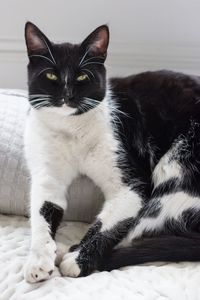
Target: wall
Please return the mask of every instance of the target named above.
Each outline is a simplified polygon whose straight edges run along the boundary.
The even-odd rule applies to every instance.
[[[200,74],[200,19],[199,15],[200,7],[200,0],[95,0],[57,0],[7,0],[1,2],[0,19],[0,88],[22,88],[26,87],[26,67],[27,61],[23,37],[24,25],[25,21],[30,20],[38,25],[52,40],[63,41],[79,42],[96,27],[104,23],[108,23],[111,31],[111,37],[108,61],[107,60],[109,74],[114,75],[124,75],[149,69],[157,69],[166,68],[183,71],[191,73]]]

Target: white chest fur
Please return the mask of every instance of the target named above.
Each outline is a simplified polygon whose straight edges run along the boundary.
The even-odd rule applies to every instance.
[[[59,173],[59,168],[66,168],[67,176],[72,178],[79,173],[85,174],[91,178],[94,182],[102,188],[104,193],[113,192],[112,189],[118,188],[122,185],[121,178],[121,174],[120,170],[117,166],[117,157],[116,152],[119,146],[117,139],[115,138],[111,123],[109,107],[106,98],[100,105],[84,114],[67,116],[58,112],[63,108],[49,108],[36,111],[31,111],[30,115],[28,119],[25,137],[25,150],[30,170],[32,175],[42,172],[42,168],[48,169],[52,177]],[[69,173],[72,172],[73,176]]]
[[[106,201],[104,208],[98,217],[103,221],[102,230],[110,228],[119,221],[136,215],[141,206],[141,200],[139,196],[126,185],[123,183],[121,170],[118,166],[118,157],[117,151],[120,147],[119,142],[115,136],[111,121],[111,107],[106,98],[97,107],[81,115],[68,116],[64,114],[62,108],[49,108],[36,111],[32,111],[28,119],[25,136],[25,151],[32,179],[32,198],[51,201],[66,209],[64,198],[66,190],[73,180],[79,173],[84,174],[91,178],[101,189],[105,195]],[[38,208],[43,202],[36,200]]]

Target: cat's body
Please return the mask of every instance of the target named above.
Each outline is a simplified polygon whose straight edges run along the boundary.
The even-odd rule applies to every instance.
[[[88,82],[87,90],[79,86],[74,88],[78,94],[80,106],[60,104],[60,97],[57,103],[51,104],[55,99],[44,97],[30,98],[41,90],[31,77],[34,68],[34,62],[29,75],[31,79],[29,84],[30,100],[33,107],[28,118],[25,139],[25,151],[32,179],[31,202],[32,243],[30,256],[25,269],[26,281],[35,282],[48,278],[54,268],[56,245],[54,241],[56,230],[62,218],[63,212],[67,205],[66,196],[68,188],[74,178],[81,174],[87,175],[100,187],[105,196],[105,205],[89,231],[74,251],[66,254],[60,266],[61,274],[72,276],[86,275],[95,269],[108,270],[126,265],[158,260],[200,260],[198,235],[200,207],[200,99],[200,78],[165,71],[144,73],[126,78],[117,78],[109,80],[106,84],[102,60],[96,60],[97,67],[87,65],[87,73],[91,75],[89,79],[95,83]],[[29,22],[27,28],[27,43],[30,54],[37,59],[45,54],[48,59],[54,60],[53,47],[44,49],[44,36]],[[107,48],[105,26],[96,30],[91,45],[95,51],[101,47]],[[132,246],[132,242],[142,236],[157,236],[163,236],[151,240],[142,246]],[[80,63],[94,62],[93,56],[87,58],[87,49],[80,57]],[[104,51],[94,58],[105,59],[105,48]],[[44,91],[48,88],[48,82],[43,79],[46,87],[43,83]],[[122,250],[113,250],[115,248],[127,247]],[[168,253],[168,246],[172,247],[172,252]],[[42,48],[42,55],[38,55],[38,43],[40,53]],[[91,93],[84,98],[82,93]],[[182,248],[187,246],[185,252],[181,253]],[[42,35],[43,44],[39,43]],[[71,101],[68,94],[67,103]],[[56,81],[52,74],[50,78]],[[38,70],[37,60],[35,66]],[[98,85],[94,78],[98,79]]]

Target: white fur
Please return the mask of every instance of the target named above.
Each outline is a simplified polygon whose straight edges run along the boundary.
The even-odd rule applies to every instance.
[[[191,208],[198,209],[199,211],[200,207],[200,199],[196,197],[193,197],[186,193],[181,191],[182,192],[179,192],[163,196],[161,199],[161,204],[162,208],[160,213],[159,213],[158,217],[154,217],[156,218],[150,217],[142,218],[139,223],[120,244],[120,246],[128,246],[132,240],[140,237],[144,231],[151,231],[155,230],[159,231],[163,226],[166,220],[172,218],[175,220],[179,220],[183,212]],[[184,223],[182,223],[182,226],[184,226]]]
[[[133,191],[129,190],[129,188],[123,188],[115,197],[111,198],[105,202],[103,208],[98,217],[102,222],[102,226],[101,231],[108,230],[110,229],[116,224],[120,221],[122,221],[130,217],[135,217],[140,209],[141,207],[141,198]]]
[[[40,214],[39,211],[45,201],[50,201],[55,203],[65,209],[67,205],[66,202],[66,192],[73,179],[80,173],[88,176],[101,188],[106,198],[106,202],[102,211],[99,216],[103,223],[102,230],[108,229],[115,225],[118,221],[136,215],[141,206],[141,200],[138,195],[123,184],[121,171],[117,166],[117,156],[116,152],[120,146],[118,141],[113,131],[111,123],[111,104],[107,104],[109,95],[95,108],[81,115],[71,115],[74,111],[74,109],[59,107],[61,108],[42,108],[39,110],[31,110],[26,129],[25,138],[25,152],[32,178],[31,201],[32,246],[43,252],[38,241],[43,240],[49,237],[48,229],[48,225],[44,219]]]
[[[43,280],[48,279],[51,275],[49,272],[54,270],[54,267],[56,255],[56,246],[55,242],[51,239],[43,241],[41,240],[35,240],[35,247],[32,247],[27,261],[24,267],[24,276],[27,282],[32,283],[34,283]]]
[[[76,277],[78,277],[81,271],[77,263],[76,262],[76,258],[78,257],[79,253],[79,251],[76,251],[72,252],[66,253],[59,267],[60,271],[63,276]]]
[[[153,172],[152,178],[153,178],[154,187],[156,187],[162,183],[170,179],[171,178],[176,178],[181,179],[182,177],[182,172],[181,167],[177,161],[175,160],[171,160],[170,162],[169,158],[171,153],[171,151],[169,151],[162,157],[156,166]]]

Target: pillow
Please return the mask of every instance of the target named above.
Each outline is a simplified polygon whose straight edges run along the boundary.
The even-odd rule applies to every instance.
[[[0,90],[0,213],[28,216],[30,183],[30,179],[24,158],[23,151],[23,134],[25,126],[25,122],[29,106],[27,98],[27,92],[22,90]],[[80,177],[73,182],[69,190],[68,203],[68,208],[64,218],[66,220],[91,222],[99,210],[103,202],[103,196],[99,189],[86,177]]]

